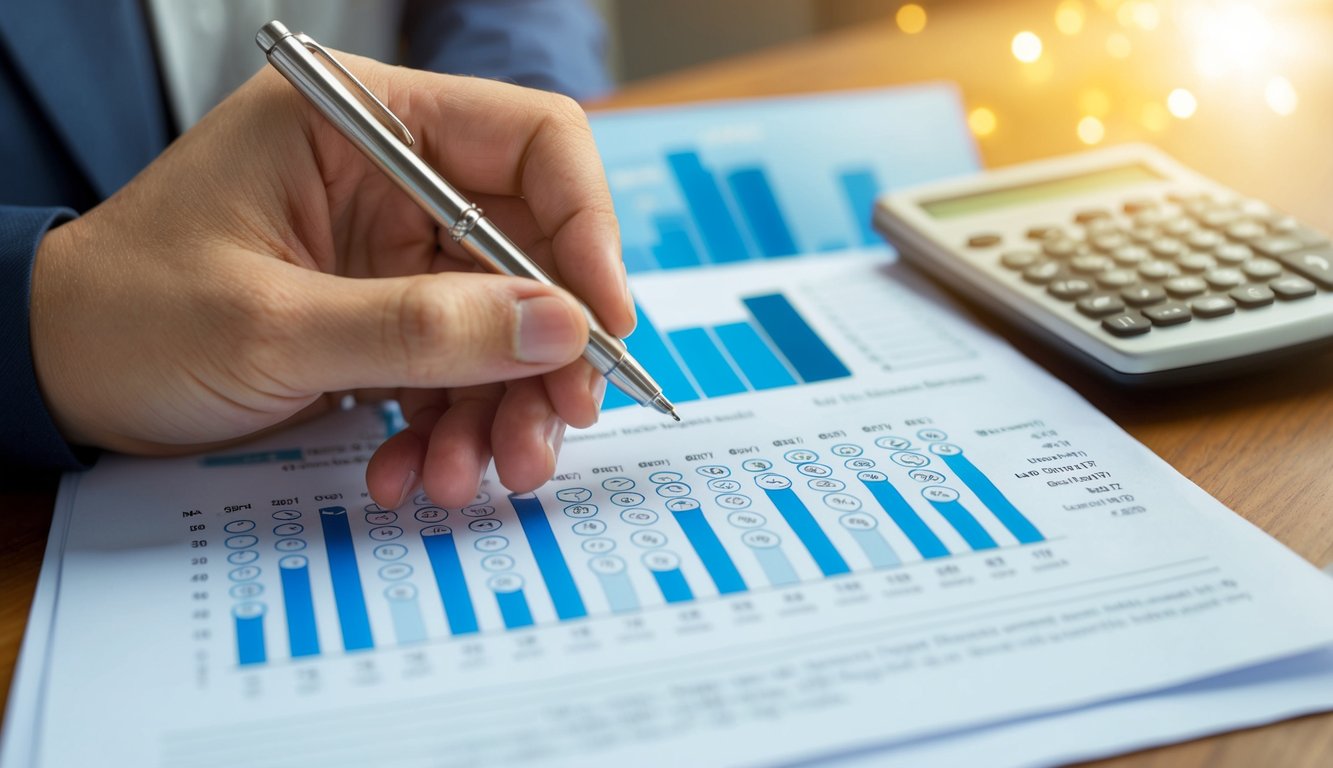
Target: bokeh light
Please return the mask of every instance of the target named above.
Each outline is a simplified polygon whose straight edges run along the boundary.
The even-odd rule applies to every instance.
[[[927,14],[923,7],[914,3],[909,3],[900,7],[895,16],[895,20],[899,29],[903,32],[910,35],[919,33],[925,28],[927,21]]]
[[[984,107],[978,107],[970,112],[968,116],[968,123],[971,130],[977,137],[984,138],[994,133],[997,127],[997,117],[991,109]]]
[[[1104,118],[1111,110],[1111,100],[1106,91],[1100,88],[1091,88],[1082,92],[1079,98],[1079,106],[1082,113],[1098,118]]]
[[[1184,88],[1176,88],[1168,94],[1167,107],[1172,115],[1180,119],[1187,119],[1193,116],[1197,110],[1198,104],[1196,97],[1188,90]]]
[[[1015,35],[1011,44],[1011,50],[1014,57],[1021,62],[1030,63],[1037,61],[1042,56],[1043,44],[1040,38],[1034,33],[1030,31],[1022,31]]]
[[[1062,0],[1056,8],[1055,17],[1055,25],[1060,32],[1066,35],[1077,35],[1083,28],[1086,16],[1083,3],[1079,0]]]
[[[1077,125],[1077,133],[1078,137],[1084,144],[1093,145],[1100,143],[1105,138],[1105,127],[1101,120],[1093,116],[1089,115],[1082,118]]]
[[[1294,87],[1287,78],[1280,76],[1275,76],[1268,81],[1265,90],[1265,99],[1269,107],[1278,115],[1285,116],[1292,114],[1297,108],[1299,99]]]

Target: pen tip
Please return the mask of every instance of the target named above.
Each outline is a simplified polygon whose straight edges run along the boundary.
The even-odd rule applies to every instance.
[[[676,412],[674,408],[670,411],[670,416],[677,422],[681,422],[681,419],[677,412]]]

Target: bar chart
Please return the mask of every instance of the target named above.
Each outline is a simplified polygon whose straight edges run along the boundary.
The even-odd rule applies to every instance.
[[[296,660],[563,624],[913,566],[970,554],[1039,544],[1047,538],[992,477],[940,428],[868,440],[835,442],[721,462],[682,457],[679,469],[607,475],[579,473],[593,481],[559,483],[534,494],[508,494],[485,486],[468,507],[445,509],[421,494],[395,511],[368,504],[285,508],[272,512],[272,528],[252,519],[233,519],[226,525],[236,664],[254,668],[282,658]],[[276,581],[265,589],[265,550],[275,552]],[[320,523],[312,529],[303,525],[308,514]]]

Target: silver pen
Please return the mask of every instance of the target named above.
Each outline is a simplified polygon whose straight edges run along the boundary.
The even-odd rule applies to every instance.
[[[554,287],[554,281],[472,204],[409,148],[415,141],[404,124],[324,48],[304,34],[291,33],[280,21],[270,21],[261,28],[255,39],[271,64],[321,113],[422,208],[474,259],[492,272],[532,279]],[[679,420],[675,408],[652,377],[629,353],[623,341],[606,331],[585,306],[589,327],[589,342],[582,356],[619,389],[636,402]],[[313,55],[320,54],[358,90],[362,98],[357,98]]]

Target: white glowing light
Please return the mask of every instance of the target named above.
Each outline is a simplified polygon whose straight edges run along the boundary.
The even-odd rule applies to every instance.
[[[1084,143],[1088,145],[1094,145],[1100,143],[1103,139],[1105,135],[1105,127],[1101,120],[1095,117],[1089,115],[1082,118],[1078,124],[1077,129],[1078,138]]]
[[[1170,93],[1167,100],[1167,108],[1172,115],[1182,120],[1190,118],[1196,113],[1198,105],[1196,97],[1188,90],[1184,88],[1177,88]]]
[[[1081,0],[1062,0],[1057,7],[1055,15],[1055,23],[1058,30],[1065,35],[1076,35],[1083,29],[1085,18],[1085,10]]]
[[[1279,115],[1284,116],[1292,114],[1298,106],[1299,98],[1292,84],[1287,78],[1280,76],[1274,76],[1267,84],[1265,90],[1265,99],[1270,108]]]
[[[1040,37],[1029,31],[1022,31],[1015,35],[1011,44],[1011,50],[1014,57],[1021,62],[1030,63],[1037,61],[1042,56],[1043,46]]]
[[[1235,72],[1254,73],[1270,63],[1274,38],[1273,27],[1266,13],[1256,3],[1234,0],[1218,0],[1206,3],[1196,2],[1182,8],[1182,29],[1189,31],[1196,70],[1203,76],[1216,79]]]

